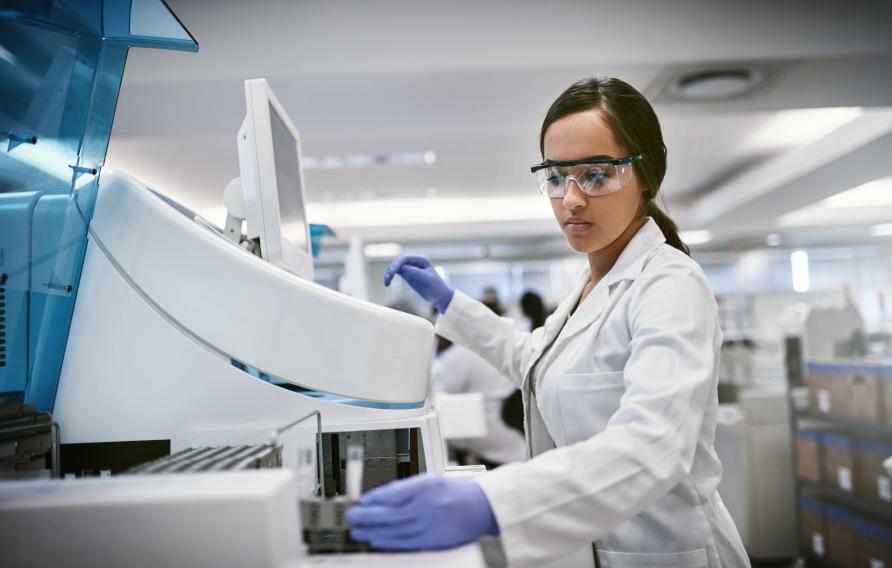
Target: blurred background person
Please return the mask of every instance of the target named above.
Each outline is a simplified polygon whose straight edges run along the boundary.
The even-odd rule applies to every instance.
[[[520,298],[520,307],[527,324],[525,331],[531,331],[544,325],[546,318],[548,314],[544,303],[540,295],[532,291],[527,290]]]
[[[520,429],[510,427],[503,418],[505,402],[518,390],[509,380],[483,359],[471,351],[438,336],[437,354],[434,364],[434,391],[454,394],[475,392],[483,394],[487,433],[485,437],[454,440],[449,441],[450,452],[460,465],[482,464],[491,470],[506,463],[523,460],[525,456],[525,446],[522,431],[522,407],[508,414],[513,417],[520,413]]]

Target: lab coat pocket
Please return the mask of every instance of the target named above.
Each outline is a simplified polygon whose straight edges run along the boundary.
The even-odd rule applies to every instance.
[[[565,444],[571,444],[585,440],[604,430],[610,418],[619,407],[619,402],[624,392],[623,371],[614,372],[566,374],[559,377],[558,396],[565,440]]]
[[[601,566],[605,568],[708,568],[708,558],[706,548],[672,553],[627,553],[599,550],[597,551]]]

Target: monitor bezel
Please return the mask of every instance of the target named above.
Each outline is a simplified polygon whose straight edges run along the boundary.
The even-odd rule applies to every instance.
[[[309,280],[313,279],[313,266],[309,223],[306,212],[306,195],[300,148],[300,136],[289,116],[265,79],[245,80],[246,115],[238,134],[239,161],[243,201],[245,209],[246,230],[248,238],[259,238],[261,257],[272,264]],[[299,177],[298,182],[300,197],[304,210],[305,249],[296,245],[283,236],[272,132],[270,107],[277,113],[288,133],[295,142]]]

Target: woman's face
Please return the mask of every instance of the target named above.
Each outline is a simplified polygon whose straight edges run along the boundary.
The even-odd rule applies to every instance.
[[[579,252],[588,254],[600,251],[615,241],[637,216],[642,193],[636,176],[633,174],[628,184],[618,191],[597,197],[588,197],[574,181],[568,182],[566,197],[550,199],[554,215],[572,248]],[[544,138],[544,159],[558,161],[568,161],[601,155],[617,158],[627,157],[628,151],[617,144],[609,127],[598,110],[589,110],[566,116],[549,125]]]

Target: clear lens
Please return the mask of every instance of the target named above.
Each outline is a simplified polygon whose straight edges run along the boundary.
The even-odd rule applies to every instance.
[[[551,198],[562,198],[566,195],[567,187],[571,180],[575,182],[584,194],[590,197],[605,195],[617,191],[626,185],[631,178],[632,166],[628,164],[621,165],[607,164],[594,164],[568,167],[552,167],[536,171],[537,181],[541,192]]]

